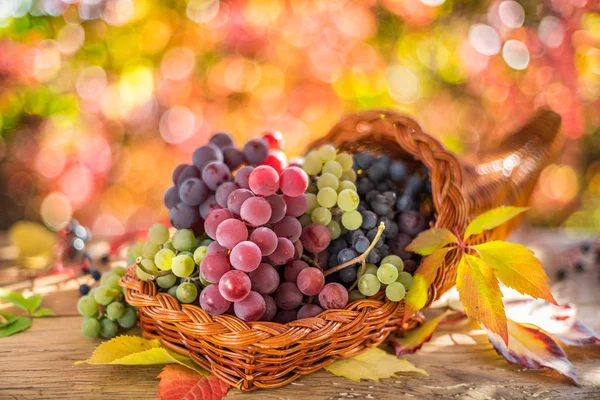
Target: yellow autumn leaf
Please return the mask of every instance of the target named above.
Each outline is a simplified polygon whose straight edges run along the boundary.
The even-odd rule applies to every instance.
[[[460,299],[465,309],[467,316],[475,320],[483,325],[488,329],[497,334],[507,343],[508,341],[507,322],[501,293],[497,279],[494,274],[493,270],[480,259],[470,255],[466,254],[461,259],[458,267],[456,284]]]
[[[335,375],[344,377],[356,381],[363,379],[376,381],[387,378],[396,377],[398,373],[420,373],[424,375],[429,376],[425,370],[416,367],[411,363],[404,359],[400,359],[378,348],[372,348],[355,357],[338,360],[324,368]]]
[[[415,252],[424,256],[429,255],[438,250],[451,243],[457,243],[458,241],[455,235],[447,229],[441,228],[432,228],[422,232],[405,248],[409,251]]]
[[[423,259],[413,278],[413,282],[411,287],[408,291],[405,301],[405,310],[403,318],[403,323],[416,312],[422,309],[425,305],[428,299],[428,289],[435,279],[439,268],[450,248],[443,248],[436,251]]]
[[[478,252],[482,260],[493,269],[497,278],[507,286],[512,288],[523,294],[529,295],[535,298],[542,298],[556,305],[556,301],[550,291],[549,279],[542,267],[542,263],[535,257],[533,252],[522,245],[518,244],[499,241],[493,241],[478,245],[473,246]]]
[[[435,318],[430,320],[429,320],[422,325],[405,333],[403,337],[390,338],[389,340],[393,347],[396,355],[399,356],[407,354],[412,354],[421,348],[423,344],[429,341],[433,335],[439,323],[451,313],[450,309]]]
[[[471,221],[467,227],[464,236],[465,239],[472,235],[478,234],[486,230],[492,229],[505,223],[528,209],[527,207],[504,206],[493,209],[483,213]]]
[[[73,365],[79,365],[84,363],[91,364],[108,364],[131,365],[172,364],[175,363],[180,364],[205,375],[209,373],[197,365],[189,358],[164,348],[160,344],[159,340],[149,340],[135,336],[122,335],[103,343],[95,349],[90,359],[83,361],[78,361]]]

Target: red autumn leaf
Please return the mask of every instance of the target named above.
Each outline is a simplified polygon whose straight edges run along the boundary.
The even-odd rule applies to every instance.
[[[225,396],[229,390],[230,386],[213,375],[205,376],[195,372],[188,368],[174,364],[165,366],[159,375],[160,381],[158,385],[158,397],[163,400],[218,400]]]
[[[390,344],[394,347],[395,354],[399,356],[407,354],[412,354],[419,350],[423,345],[425,343],[429,341],[433,335],[438,325],[451,311],[446,311],[437,317],[424,323],[423,325],[406,333],[403,337],[399,338],[390,337],[389,340]]]
[[[518,364],[526,368],[533,369],[550,368],[564,375],[570,379],[576,384],[578,384],[575,368],[567,358],[563,350],[554,340],[550,335],[535,325],[520,323],[508,319],[507,323],[509,338],[507,346],[503,340],[497,335],[488,330],[488,338],[497,352],[509,362],[514,364]]]

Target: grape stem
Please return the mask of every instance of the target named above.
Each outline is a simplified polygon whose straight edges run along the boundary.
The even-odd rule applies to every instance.
[[[303,254],[301,257],[302,259],[310,265],[316,268],[321,269],[322,269],[318,261],[317,257],[312,258],[307,255]]]
[[[324,272],[324,275],[327,276],[338,271],[350,266],[361,263],[361,270],[364,274],[366,267],[366,259],[371,251],[373,250],[381,237],[385,229],[385,225],[382,221],[378,228],[377,234],[365,252],[358,256],[345,263],[339,265]]]
[[[152,280],[154,280],[158,277],[165,276],[171,273],[171,271],[170,270],[166,271],[159,271],[159,272],[147,270],[141,263],[142,259],[142,257],[137,257],[135,261],[137,267],[145,273],[149,275]]]

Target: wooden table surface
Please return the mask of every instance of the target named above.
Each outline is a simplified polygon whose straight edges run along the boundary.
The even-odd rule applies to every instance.
[[[416,354],[406,357],[415,365],[426,370],[431,376],[407,375],[378,382],[365,381],[355,382],[320,371],[279,389],[257,391],[249,394],[231,390],[226,397],[239,400],[248,399],[445,399],[449,398],[482,400],[486,399],[600,399],[600,347],[566,348],[569,358],[578,370],[581,387],[572,385],[564,378],[550,371],[530,371],[508,364],[494,351],[481,330],[466,321],[459,324],[440,327],[434,337]],[[15,281],[15,270],[10,261],[11,249],[3,248],[0,269],[0,286],[15,289],[23,289],[46,294],[41,306],[53,308],[58,316],[34,319],[31,329],[0,340],[0,399],[155,399],[161,366],[73,366],[74,361],[87,359],[101,341],[84,338],[79,329],[82,318],[76,312],[77,284],[57,276],[31,281]],[[600,283],[597,270],[589,270],[552,288],[560,301],[569,301],[577,303],[581,320],[596,330],[600,330]],[[555,268],[555,252],[569,245],[571,241],[562,234],[525,232],[524,238],[536,249],[547,249],[541,254],[546,261],[549,269]],[[127,333],[140,334],[139,327]]]

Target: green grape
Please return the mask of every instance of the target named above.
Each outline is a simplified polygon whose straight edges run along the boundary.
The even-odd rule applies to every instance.
[[[336,156],[335,161],[338,162],[342,167],[343,171],[347,171],[352,170],[353,164],[353,160],[352,156],[348,153],[340,153]]]
[[[198,291],[196,287],[193,283],[189,282],[185,282],[178,286],[176,292],[176,296],[180,303],[188,304],[195,301],[198,295]]]
[[[356,210],[360,202],[360,198],[357,192],[351,189],[345,189],[340,192],[338,196],[337,204],[340,209],[346,212]]]
[[[170,236],[168,228],[164,224],[156,223],[150,227],[148,233],[148,237],[151,242],[157,245],[161,245],[165,243],[169,240]]]
[[[163,249],[168,249],[173,251],[174,253],[176,249],[173,246],[173,245],[172,241],[169,241],[165,243],[160,247]]]
[[[116,336],[118,332],[118,327],[117,323],[112,321],[112,320],[105,318],[100,321],[100,329],[99,333],[102,337],[107,339],[112,338]]]
[[[135,309],[130,307],[126,307],[124,314],[119,318],[117,320],[118,325],[123,328],[127,329],[131,328],[136,325],[137,321],[137,314]]]
[[[214,241],[211,239],[204,239],[200,242],[199,246],[203,246],[207,247]]]
[[[310,182],[307,188],[306,193],[314,194],[316,195],[318,191],[318,188],[316,184],[312,182]]]
[[[156,282],[158,286],[164,289],[166,289],[170,288],[175,285],[177,278],[178,277],[171,273],[171,274],[166,275],[162,276],[156,278]]]
[[[115,297],[115,290],[107,287],[105,286],[102,286],[98,287],[94,294],[94,300],[98,303],[102,305],[107,305],[113,301]]]
[[[176,298],[176,291],[179,285],[175,285],[175,286],[170,287],[167,292],[169,294]]]
[[[136,258],[141,256],[142,249],[144,242],[140,241],[137,242],[128,247],[127,252],[127,260],[128,264],[132,264],[134,263]]]
[[[318,155],[322,161],[326,162],[335,160],[336,158],[336,154],[337,152],[335,147],[331,145],[327,144],[325,144],[320,147],[317,151]]]
[[[312,222],[312,220],[311,215],[307,214],[305,214],[298,218],[303,228],[311,224]]]
[[[191,275],[195,268],[195,264],[193,258],[188,255],[182,254],[178,254],[172,261],[172,271],[176,276],[181,277],[187,277]]]
[[[377,267],[375,264],[371,264],[367,263],[365,267],[365,272],[364,274],[361,272],[363,268],[359,267],[357,273],[357,278],[359,278],[359,279],[365,274],[369,274],[376,275],[377,273]]]
[[[305,212],[307,214],[311,214],[313,210],[319,206],[316,194],[308,193],[305,194],[307,201],[307,208]]]
[[[143,259],[141,263],[142,266],[147,270],[151,272],[158,272],[158,269],[152,260],[147,259]],[[152,275],[149,274],[143,271],[138,267],[136,267],[136,274],[139,279],[144,281],[148,281],[152,280]]]
[[[352,211],[346,212],[342,215],[342,226],[350,231],[356,230],[361,226],[363,221],[362,216],[356,209]]]
[[[125,306],[120,302],[112,302],[107,306],[106,313],[108,317],[109,318],[113,320],[117,319],[124,315],[125,311]]]
[[[322,169],[322,173],[331,173],[337,177],[339,179],[342,177],[343,171],[342,167],[338,162],[334,161],[330,161],[326,162]]]
[[[337,177],[330,173],[326,173],[319,176],[319,177],[317,181],[317,188],[320,189],[327,187],[334,188],[332,189],[337,190],[339,185],[339,181]]]
[[[81,327],[81,331],[83,335],[89,338],[94,338],[98,336],[100,332],[101,327],[100,323],[97,319],[88,317],[83,320]]]
[[[95,317],[98,312],[98,304],[94,298],[88,295],[86,296],[82,296],[78,301],[77,306],[78,312],[82,315],[86,317]]]
[[[113,268],[111,272],[121,277],[123,277],[126,273],[126,268],[122,266],[117,266]]]
[[[398,275],[398,271],[396,267],[392,264],[387,264],[387,263],[380,266],[377,271],[377,277],[381,283],[386,284],[390,284],[396,281]]]
[[[109,288],[114,289],[120,290],[121,289],[121,285],[120,287],[119,282],[121,277],[117,275],[113,274],[111,274],[105,283],[105,286]]]
[[[193,259],[193,252],[189,251],[181,251],[176,254],[178,255],[184,255],[188,256]]]
[[[311,218],[312,222],[316,224],[327,225],[331,222],[332,218],[332,216],[330,210],[326,208],[322,207],[317,207],[317,208],[313,210],[311,214]]]
[[[309,175],[316,175],[320,173],[323,166],[323,163],[319,156],[316,152],[312,151],[307,154],[304,160],[303,166],[302,167],[305,172]]]
[[[91,298],[94,298],[94,294],[96,290],[96,288],[92,288],[88,293],[87,296]]]
[[[387,298],[392,301],[397,302],[401,300],[405,297],[406,291],[405,287],[399,282],[395,282],[390,284],[386,287],[385,292]]]
[[[206,287],[207,286],[211,285],[212,283],[207,280],[200,274],[199,275],[199,279],[202,285]]]
[[[346,189],[354,190],[356,193],[357,189],[356,185],[352,182],[348,180],[342,180],[339,185],[337,189],[338,193]]]
[[[388,263],[393,265],[397,268],[398,272],[402,272],[404,267],[403,261],[399,256],[395,255],[392,254],[385,257],[381,260],[381,264],[383,264]]]
[[[208,247],[209,246],[203,245],[194,250],[193,257],[194,262],[199,266],[206,255]]]
[[[380,281],[378,280],[377,276],[370,274],[364,274],[358,281],[358,289],[363,295],[367,296],[372,296],[378,293],[380,289],[381,285]]]
[[[327,188],[320,189],[317,195],[317,200],[320,206],[327,208],[330,208],[336,205],[337,199],[337,193],[335,189],[329,187],[325,187]]]
[[[405,271],[401,271],[403,272],[399,272],[396,282],[402,283],[402,284],[408,291],[412,286],[413,280],[413,276],[409,273]]]
[[[149,241],[144,243],[142,250],[142,257],[147,258],[153,258],[155,255],[160,249],[159,245],[157,245]]]
[[[365,299],[365,296],[357,290],[353,290],[349,293],[348,300],[350,302],[352,302],[358,300]]]
[[[341,229],[340,225],[337,221],[333,220],[331,220],[331,221],[327,226],[328,229],[330,234],[331,240],[334,240],[340,237],[341,233]]]
[[[195,243],[195,237],[193,231],[189,229],[181,229],[176,231],[173,237],[172,243],[176,250],[182,251],[191,250]]]
[[[349,170],[344,172],[341,177],[340,179],[352,182],[355,182],[357,178],[357,176],[356,172],[352,169]]]
[[[154,256],[154,262],[157,267],[161,270],[170,270],[172,266],[172,260],[175,256],[175,252],[169,249],[162,249]]]
[[[109,271],[103,274],[102,275],[100,280],[100,284],[106,286],[106,284],[109,278],[115,275],[113,273],[112,271]]]

